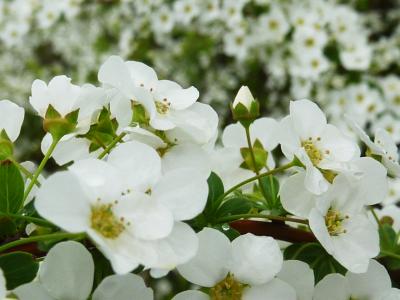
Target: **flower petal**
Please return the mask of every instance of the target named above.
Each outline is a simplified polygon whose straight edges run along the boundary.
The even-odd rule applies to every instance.
[[[245,290],[243,296],[243,300],[261,300],[259,299],[268,300],[274,300],[278,299],[291,300],[296,300],[296,293],[294,289],[288,284],[280,279],[275,278],[270,281],[262,285],[258,285],[252,286],[246,289]]]
[[[169,172],[163,175],[159,181],[154,187],[152,191],[152,196],[169,209],[173,213],[175,220],[188,220],[193,218],[202,212],[205,207],[207,201],[208,191],[207,177],[203,176],[203,174],[195,169],[185,169],[181,168]]]
[[[147,190],[152,188],[159,178],[161,173],[161,160],[158,154],[154,149],[147,145],[136,141],[131,141],[119,145],[111,152],[108,158],[108,162],[116,168],[120,174],[120,178],[123,182],[125,189],[132,189],[136,191],[146,192]]]
[[[259,285],[264,284],[271,280],[281,269],[283,260],[283,256],[277,242],[273,238],[269,237],[257,236],[249,233],[238,237],[232,242],[232,257],[230,269],[234,276],[242,283],[253,285]]]
[[[144,281],[140,276],[133,274],[126,274],[124,275],[112,275],[105,278],[96,289],[93,294],[93,300],[111,300],[109,299],[128,300],[136,299],[145,300],[153,300],[153,291],[145,285]]]
[[[230,259],[231,248],[229,239],[222,233],[217,230],[209,228],[206,228],[198,233],[199,241],[199,249],[195,257],[187,263],[179,266],[177,268],[179,272],[186,280],[204,287],[212,287],[224,278],[228,273],[228,263]]]
[[[68,299],[85,300],[91,293],[94,275],[94,263],[91,255],[84,246],[79,243],[72,241],[59,243],[49,251],[40,267],[39,274],[39,279],[44,288],[56,299]]]
[[[18,138],[24,118],[24,110],[23,108],[8,100],[0,100],[0,133],[3,128],[12,142],[14,142]]]
[[[42,185],[38,191],[35,202],[35,207],[40,215],[45,218],[64,229],[71,232],[84,232],[88,226],[90,211],[90,204],[86,194],[82,188],[78,180],[74,175],[67,171],[63,171],[55,174],[49,177]]]
[[[348,283],[345,278],[345,277],[337,273],[333,273],[335,274],[330,274],[326,276],[315,286],[314,295],[314,300],[348,300],[350,297],[350,293]]]

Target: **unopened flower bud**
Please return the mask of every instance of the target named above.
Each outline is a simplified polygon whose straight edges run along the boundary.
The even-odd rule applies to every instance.
[[[245,127],[250,125],[259,115],[259,104],[254,98],[251,92],[247,86],[242,86],[239,90],[233,102],[231,107],[234,120],[238,121]]]
[[[240,103],[244,105],[249,111],[253,101],[255,101],[255,100],[250,90],[247,86],[242,86],[239,90],[233,102],[233,106],[234,108]]]

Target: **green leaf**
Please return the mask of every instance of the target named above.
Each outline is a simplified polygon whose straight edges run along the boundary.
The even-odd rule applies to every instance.
[[[16,224],[11,218],[7,217],[1,217],[0,215],[0,238],[5,238],[13,235],[16,234],[17,230],[17,228]]]
[[[213,227],[216,229],[220,231],[226,235],[231,241],[240,236],[240,233],[236,230],[229,226],[230,225],[226,223],[224,224],[219,224]]]
[[[23,179],[19,170],[15,165],[8,161],[4,161],[0,163],[0,212],[11,213],[16,213],[21,208],[23,203],[24,187],[24,183]]]
[[[329,254],[325,250],[320,244],[316,243],[301,243],[299,244],[293,244],[286,248],[284,252],[284,256],[285,260],[299,260],[308,263],[311,268],[313,269],[316,283],[323,279],[327,275],[332,273],[336,273],[345,274],[347,270],[341,265]]]
[[[6,279],[7,285],[7,289],[11,290],[21,285],[32,281],[36,276],[38,270],[39,264],[36,262],[31,254],[24,252],[15,252],[6,254],[0,256],[0,267],[3,271]]]
[[[224,192],[224,187],[223,183],[221,179],[216,173],[212,172],[209,177],[207,181],[209,190],[206,207],[204,211],[206,215],[216,208],[218,207],[219,203],[217,203],[220,199]]]
[[[400,269],[400,259],[390,256],[389,253],[391,253],[396,256],[400,256],[400,245],[398,242],[398,236],[395,231],[390,224],[385,223],[380,224],[379,229],[381,256],[382,261],[389,269],[393,270]]]
[[[235,198],[230,198],[224,202],[222,204],[217,210],[215,215],[217,217],[215,218],[219,218],[232,215],[243,214],[248,213],[253,206],[253,202],[243,197],[233,197]]]
[[[279,183],[278,179],[275,177],[271,175],[272,176],[262,177],[260,180],[262,187],[263,195],[270,205],[272,206],[271,209],[275,207],[278,201]]]

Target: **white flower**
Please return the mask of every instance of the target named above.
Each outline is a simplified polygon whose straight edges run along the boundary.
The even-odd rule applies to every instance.
[[[71,166],[68,171],[59,172],[49,177],[42,185],[37,194],[35,206],[39,214],[65,230],[74,233],[85,232],[110,261],[115,272],[119,274],[130,272],[140,264],[150,265],[156,261],[157,255],[153,245],[155,241],[166,237],[171,233],[173,225],[173,218],[170,211],[147,194],[136,191],[127,192],[121,182],[120,173],[110,165],[102,161],[93,159],[88,159],[77,162]],[[142,167],[152,170],[151,161]]]
[[[232,295],[246,300],[251,299],[265,299],[296,299],[296,292],[291,286],[282,280],[275,277],[281,269],[283,260],[282,254],[276,241],[269,237],[260,237],[249,234],[243,235],[237,238],[231,243],[227,237],[222,233],[214,229],[209,228],[205,228],[198,234],[199,238],[199,250],[195,257],[187,263],[178,267],[179,273],[186,279],[191,282],[204,287],[210,287],[210,297],[201,295],[196,292],[186,292],[187,295],[195,295],[199,299],[207,299]],[[180,294],[176,299],[182,299]]]
[[[369,219],[364,209],[362,200],[358,199],[354,190],[350,188],[351,184],[346,177],[342,175],[338,175],[334,180],[333,184],[325,194],[320,197],[316,203],[316,207],[311,210],[309,218],[310,228],[318,240],[325,249],[330,254],[340,263],[350,271],[356,273],[362,273],[366,271],[368,267],[369,260],[379,254],[379,236],[375,225]]]
[[[251,105],[255,100],[250,90],[247,86],[242,86],[237,93],[232,105],[233,105],[234,108],[240,103],[245,106],[248,110],[250,109]]]
[[[329,274],[316,285],[313,300],[343,300],[354,299],[377,300],[399,299],[399,292],[394,289],[391,289],[391,280],[385,268],[375,260],[371,260],[368,268],[364,274],[356,274],[348,271],[345,276],[338,274]],[[393,298],[387,297],[391,294]]]
[[[94,263],[91,255],[84,246],[76,242],[70,241],[59,243],[50,250],[41,265],[39,270],[38,279],[30,283],[22,285],[13,291],[18,296],[20,300],[51,300],[62,299],[85,300],[90,296],[92,288],[94,276]],[[97,300],[117,299],[126,300],[134,298],[148,300],[152,299],[153,292],[145,286],[142,278],[133,274],[128,274],[124,275],[113,275],[105,278],[96,289],[93,294],[92,299]]]
[[[400,179],[398,178],[388,178],[388,187],[389,185],[387,196],[386,194],[386,198],[383,202],[384,205],[387,205],[394,204],[400,201]]]
[[[308,100],[299,100],[290,102],[290,115],[286,117],[281,121],[280,140],[282,150],[285,156],[291,161],[295,156],[302,162],[306,169],[306,174],[304,182],[306,188],[311,192],[315,194],[320,194],[326,191],[329,185],[328,181],[323,174],[330,170],[337,170],[342,164],[350,161],[359,156],[360,151],[356,143],[354,143],[340,132],[335,126],[328,124],[325,116],[315,103]]]
[[[398,149],[396,145],[386,130],[378,128],[375,133],[374,143],[367,134],[363,130],[360,126],[348,117],[347,116],[347,121],[351,128],[367,146],[371,154],[381,157],[381,163],[388,169],[388,173],[393,176],[400,177],[400,170]]]
[[[341,50],[339,56],[341,62],[346,69],[351,70],[356,70],[360,71],[368,69],[371,61],[372,55],[372,50],[366,41],[357,39],[353,37],[354,40],[348,41],[343,50]]]
[[[77,125],[76,132],[85,133],[88,131],[92,121],[93,114],[101,109],[102,106],[106,103],[106,99],[102,89],[88,84],[81,87],[71,83],[71,79],[63,75],[52,78],[48,85],[44,82],[40,80],[35,80],[32,84],[32,94],[29,99],[30,103],[37,112],[42,118],[46,118],[46,113],[50,105],[63,117],[74,111],[78,111]]]
[[[189,0],[177,0],[179,1],[174,2],[174,11],[176,20],[184,25],[188,25],[193,18],[199,14],[199,9],[197,1]]]
[[[224,45],[224,51],[227,55],[232,56],[240,61],[242,61],[247,57],[250,46],[250,35],[241,28],[235,29],[229,32],[223,37]]]
[[[137,191],[149,194],[151,198],[158,203],[169,209],[174,218],[175,222],[172,232],[169,236],[162,240],[158,241],[154,247],[159,254],[157,262],[146,265],[150,267],[169,270],[174,268],[179,264],[185,262],[193,256],[197,249],[197,238],[193,230],[187,225],[180,221],[190,220],[202,212],[206,204],[208,193],[207,179],[209,174],[192,168],[189,166],[182,166],[173,168],[168,170],[163,174],[161,172],[161,160],[156,151],[147,145],[132,141],[117,146],[111,153],[108,158],[108,163],[115,167],[119,174],[125,191]]]
[[[141,62],[131,61],[124,62],[119,56],[111,56],[107,60],[100,68],[98,76],[100,81],[107,86],[112,88],[113,97],[111,101],[111,111],[116,117],[122,127],[129,125],[132,117],[131,108],[131,101],[136,101],[142,104],[145,108],[150,118],[150,124],[154,129],[163,130],[167,130],[172,129],[178,126],[184,126],[184,119],[189,119],[186,111],[193,108],[199,96],[198,90],[194,87],[184,89],[175,82],[167,80],[158,80],[157,76],[154,70]],[[197,117],[195,112],[191,117]]]
[[[292,76],[297,77],[307,78],[316,81],[321,74],[329,69],[329,63],[320,49],[311,49],[307,51],[294,52],[293,58],[290,62],[289,67],[289,71]]]
[[[154,32],[158,33],[162,33],[169,32],[173,29],[175,21],[175,16],[172,11],[168,6],[164,5],[160,7],[159,7],[154,14],[151,15],[151,25]]]
[[[0,100],[0,134],[3,129],[12,143],[18,138],[24,118],[24,110],[23,108],[8,100]]]
[[[318,30],[313,27],[309,26],[303,26],[295,30],[293,38],[293,43],[292,47],[294,52],[310,51],[313,49],[321,50],[324,47],[327,41],[327,36],[325,32],[321,30]]]
[[[273,6],[267,14],[262,14],[259,18],[257,22],[258,34],[257,33],[258,39],[267,43],[277,43],[282,42],[286,34],[289,30],[289,25],[287,20],[281,9],[277,6]]]

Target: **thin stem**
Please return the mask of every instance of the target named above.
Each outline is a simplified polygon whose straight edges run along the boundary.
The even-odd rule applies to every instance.
[[[382,225],[379,219],[379,218],[376,213],[373,207],[371,206],[370,205],[370,209],[373,216],[379,227],[380,226]]]
[[[7,158],[10,161],[26,176],[31,180],[33,179],[33,174],[27,169],[12,157],[11,156]],[[39,188],[40,186],[40,182],[37,180],[35,180],[34,182]]]
[[[40,164],[35,172],[31,181],[26,190],[24,195],[24,199],[23,203],[24,203],[32,189],[34,185],[37,180],[38,176],[40,175],[51,156],[60,139],[59,138],[57,139],[53,138],[53,140],[48,150]]]
[[[101,159],[105,157],[110,151],[111,150],[115,147],[117,143],[121,141],[122,139],[126,134],[126,132],[123,132],[117,136],[103,151],[98,157],[98,159]]]
[[[8,249],[18,246],[34,242],[50,240],[59,239],[57,240],[66,239],[81,239],[85,237],[85,233],[71,233],[60,232],[56,233],[48,234],[44,235],[34,236],[26,238],[21,238],[21,239],[10,242],[1,246],[0,247],[0,253]]]
[[[400,255],[387,251],[383,250],[381,250],[381,254],[383,254],[385,256],[391,257],[397,259],[399,259],[400,261]]]
[[[252,161],[254,169],[254,171],[258,177],[260,175],[259,171],[257,168],[255,156],[254,151],[251,140],[250,131],[250,126],[244,126],[245,130],[247,143],[249,148]],[[264,198],[265,198],[266,194],[266,192],[260,178],[258,178],[259,187],[261,191]],[[270,208],[271,207],[271,203],[268,203],[269,204]],[[268,201],[268,199],[264,199],[266,200]]]
[[[23,220],[41,225],[47,227],[54,227],[55,225],[50,222],[46,220],[34,217],[21,215],[14,214],[8,213],[4,213],[0,212],[0,216],[8,217],[14,219],[18,219]]]
[[[269,171],[250,178],[239,183],[234,186],[225,192],[220,198],[222,200],[228,195],[237,189],[255,180],[257,180],[260,178],[275,174],[295,166],[295,162],[291,162],[287,164]]]
[[[288,221],[303,224],[308,225],[308,221],[306,220],[289,217],[276,216],[260,214],[237,214],[239,215],[234,215],[225,217],[218,219],[217,218],[217,223],[223,223],[228,222],[235,221],[239,219],[258,218],[260,218],[277,221]]]

